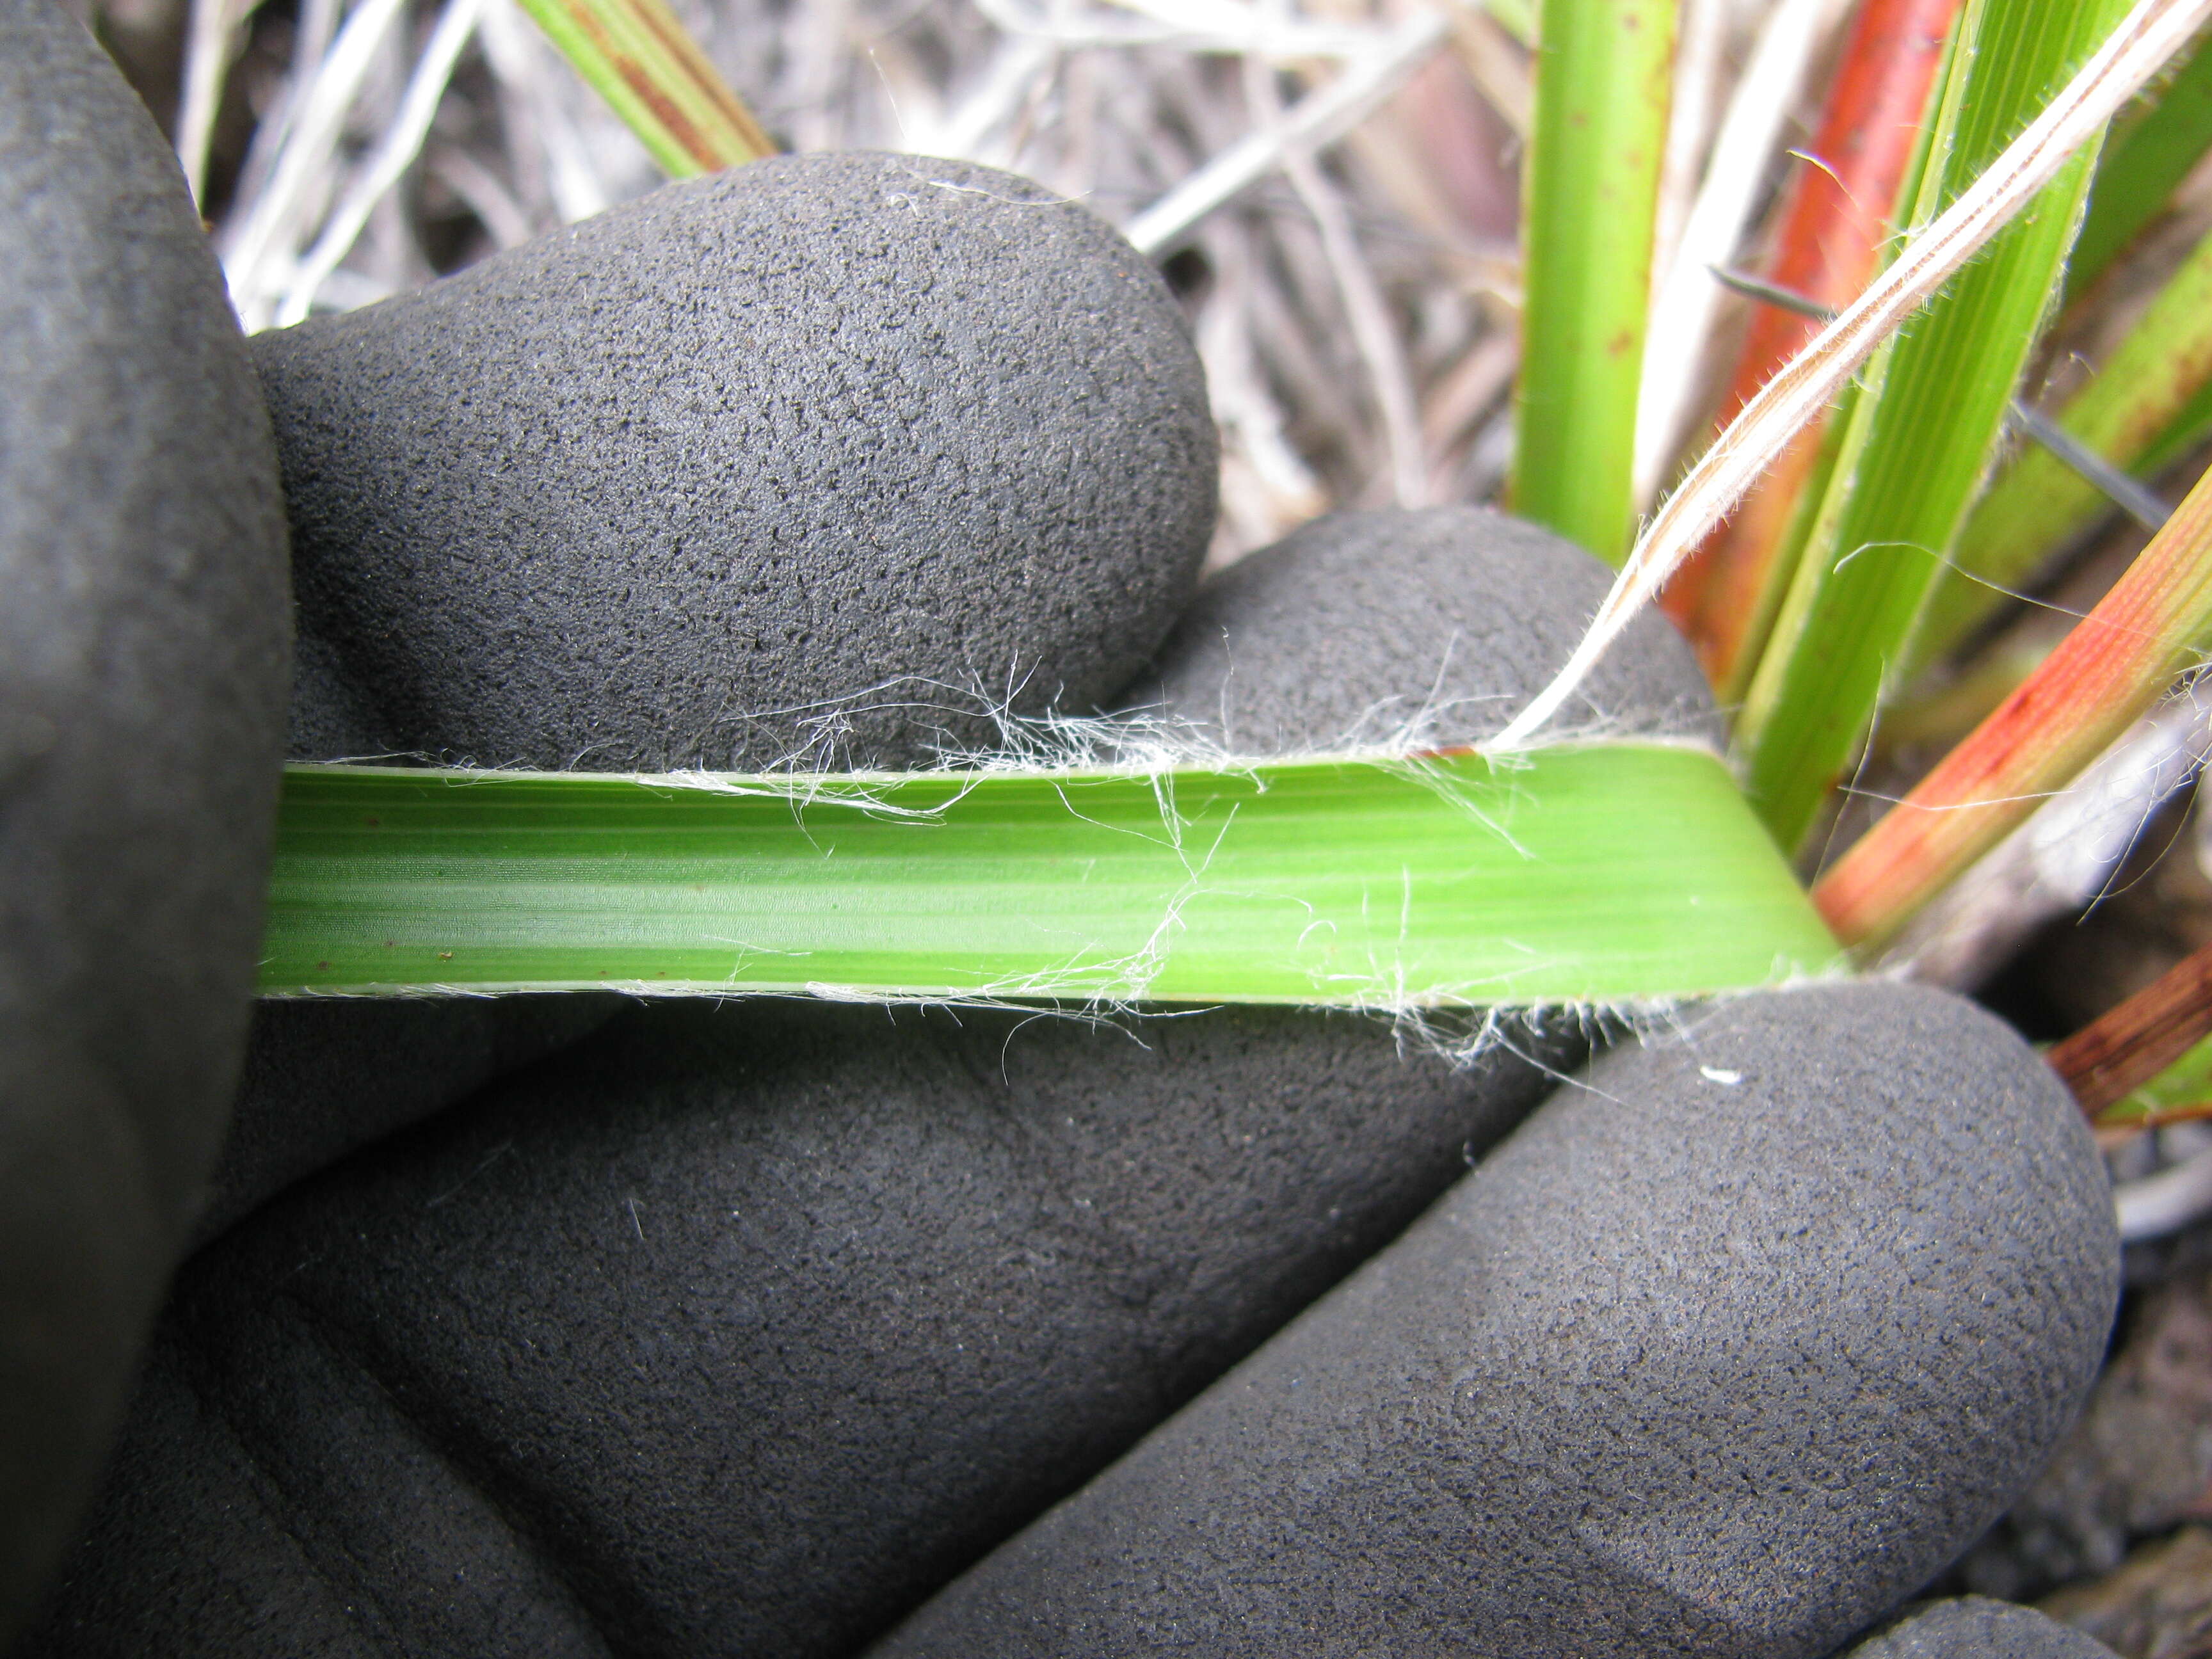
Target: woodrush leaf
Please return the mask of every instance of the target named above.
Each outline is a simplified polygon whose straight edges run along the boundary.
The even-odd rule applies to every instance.
[[[1822,973],[1838,953],[1715,755],[1697,747],[1625,742],[1564,745],[1506,760],[1468,751],[1399,758],[1317,758],[1161,771],[951,773],[763,777],[462,772],[327,766],[287,770],[260,985],[266,994],[471,992],[609,987],[654,994],[795,994],[881,999],[1307,1003],[1390,1010],[1662,999]]]

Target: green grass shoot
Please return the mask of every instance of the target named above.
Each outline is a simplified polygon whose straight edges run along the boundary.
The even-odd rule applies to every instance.
[[[2165,212],[2172,192],[2212,146],[2212,38],[2208,38],[2151,94],[2147,108],[2117,125],[2097,172],[2090,202],[2069,269],[2066,297],[2069,302],[2096,280],[2142,232]]]

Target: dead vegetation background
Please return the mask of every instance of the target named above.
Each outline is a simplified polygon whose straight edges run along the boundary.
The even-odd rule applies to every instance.
[[[678,0],[677,9],[775,137],[790,148],[878,147],[967,158],[1030,174],[1127,228],[1221,156],[1256,138],[1274,164],[1224,208],[1158,240],[1169,274],[1190,308],[1224,440],[1224,520],[1215,556],[1225,561],[1333,507],[1487,499],[1510,461],[1519,147],[1529,110],[1528,53],[1486,11],[1351,0]],[[80,0],[185,155],[249,328],[372,301],[653,187],[660,176],[647,155],[508,0]],[[1686,73],[1669,160],[1666,242],[1678,235],[1741,67],[1772,7],[1768,0],[1688,0],[1684,25]],[[1301,143],[1289,128],[1304,100],[1360,76],[1374,83],[1340,143]],[[1760,187],[1768,197],[1816,110],[1811,75]],[[1723,306],[1721,341],[1740,301]]]

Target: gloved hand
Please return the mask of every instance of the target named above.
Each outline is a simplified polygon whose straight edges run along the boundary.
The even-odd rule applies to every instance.
[[[2069,1628],[2029,1607],[1977,1596],[1936,1602],[1912,1610],[1850,1650],[1843,1659],[2116,1659],[2110,1649],[2079,1631]]]
[[[0,15],[0,1643],[80,1519],[128,1396],[131,1370],[224,1132],[257,953],[289,667],[284,532],[269,428],[216,264],[161,134],[81,24],[50,0],[14,0]]]
[[[512,1008],[310,1008],[264,1018],[210,1227],[297,1181],[198,1253],[179,1279],[96,1513],[20,1653],[852,1653],[1105,1466],[1418,1215],[1575,1060],[1573,1026],[1517,1027],[1474,1069],[1457,1072],[1372,1021],[1297,1012],[1212,1011],[1107,1028],[1023,1014],[769,1003],[633,1007],[574,1047],[479,1084],[604,1013],[558,1002]],[[1004,174],[912,157],[787,159],[666,191],[402,301],[258,340],[294,527],[301,644],[294,751],[610,767],[915,763],[991,737],[994,708],[1082,709],[1132,696],[1260,752],[1333,743],[1413,721],[1434,742],[1463,741],[1493,726],[1564,657],[1607,582],[1597,563],[1545,534],[1470,509],[1326,520],[1190,595],[1212,516],[1212,440],[1195,358],[1158,279],[1088,214]],[[1629,730],[1711,726],[1687,653],[1653,622],[1607,665],[1579,713]]]
[[[1367,1019],[1285,1011],[1215,1011],[1109,1028],[1021,1014],[767,1003],[640,1008],[578,1047],[293,1190],[197,1258],[182,1279],[100,1515],[31,1652],[231,1651],[848,1653],[886,1628],[951,1575],[1096,1471],[1411,1218],[1538,1097],[1577,1047],[1572,1027],[1522,1032],[1463,1073]],[[1469,737],[1527,690],[1602,593],[1603,570],[1552,539],[1471,510],[1334,520],[1246,562],[1205,592],[1162,659],[1163,700],[1285,744],[1333,732],[1334,717],[1267,690],[1248,700],[1230,666],[1261,686],[1318,661],[1353,706],[1439,697],[1439,732]],[[1598,695],[1662,710],[1697,691],[1680,644],[1653,626]]]
[[[2080,1110],[2049,1067],[1996,1018],[1933,987],[1865,981],[1763,992],[1692,1012],[1665,1037],[1614,1048],[1539,1108],[1508,1141],[1397,1238],[1086,1487],[956,1582],[874,1652],[877,1659],[1125,1659],[1183,1649],[1235,1659],[1303,1650],[1404,1656],[1754,1655],[1817,1659],[1930,1581],[2025,1487],[2072,1421],[2099,1367],[2118,1296],[2118,1239],[2106,1182]]]
[[[1215,1012],[1118,1030],[1024,1017],[763,1005],[639,1010],[590,1045],[295,1192],[202,1255],[179,1287],[103,1511],[33,1650],[276,1645],[495,1651],[582,1644],[684,1652],[848,1649],[1094,1470],[1419,1211],[1572,1056],[1569,1029],[1458,1074],[1368,1021],[1282,1012]],[[1165,289],[1095,221],[1016,180],[899,157],[783,161],[672,191],[395,304],[256,342],[285,458],[305,640],[295,742],[311,754],[414,751],[507,762],[758,765],[823,734],[837,758],[896,764],[991,732],[966,689],[1013,688],[1018,708],[1095,704],[1133,674],[1174,617],[1211,528],[1212,448],[1195,362]],[[1162,661],[1156,698],[1257,750],[1344,738],[1360,714],[1429,715],[1439,739],[1469,738],[1530,690],[1597,600],[1602,569],[1541,534],[1465,512],[1337,521],[1244,567],[1208,595]],[[484,1068],[473,1005],[453,1036],[447,1008],[309,1009],[267,1020],[221,1191],[226,1210],[364,1133],[436,1105]],[[1686,654],[1656,625],[1595,695],[1662,720],[1703,702]]]

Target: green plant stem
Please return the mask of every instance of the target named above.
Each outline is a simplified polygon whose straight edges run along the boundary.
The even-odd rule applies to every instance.
[[[1533,133],[1526,176],[1523,240],[1526,294],[1511,495],[1516,513],[1552,527],[1618,566],[1626,555],[1635,525],[1632,475],[1637,403],[1650,292],[1656,197],[1667,132],[1676,8],[1674,0],[1547,0],[1540,15]]]
[[[261,987],[276,994],[475,992],[611,987],[654,994],[769,992],[886,998],[1292,1002],[1396,1009],[1665,998],[1823,970],[1838,950],[1711,753],[1655,743],[1554,747],[1509,763],[1465,751],[1410,760],[1307,760],[1209,770],[726,779],[291,768],[283,799]]]
[[[2078,219],[2094,156],[2093,145],[2077,153],[2037,198],[1914,324],[1869,363],[1815,527],[1750,690],[1737,738],[1748,793],[1782,847],[1797,849],[1867,732],[1886,683],[1900,665],[1923,601],[1972,502],[2019,376],[2046,312]],[[2127,9],[2112,0],[1969,0],[1912,218],[1924,222],[1954,197],[2045,103]]]

